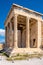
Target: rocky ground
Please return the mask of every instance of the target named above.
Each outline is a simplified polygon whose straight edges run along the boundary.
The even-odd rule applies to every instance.
[[[17,60],[11,61],[7,61],[5,56],[0,56],[0,65],[43,65],[43,57],[39,59],[40,58],[32,58],[28,60]]]

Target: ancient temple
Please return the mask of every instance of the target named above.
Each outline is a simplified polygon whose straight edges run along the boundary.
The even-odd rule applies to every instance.
[[[13,55],[17,53],[24,53],[37,52],[42,52],[43,50],[42,51],[43,45],[43,19],[42,18],[43,14],[37,12],[29,9],[16,4],[13,4],[10,10],[10,12],[9,12],[7,17],[5,21],[5,37],[6,49],[7,53],[10,53],[10,55]]]

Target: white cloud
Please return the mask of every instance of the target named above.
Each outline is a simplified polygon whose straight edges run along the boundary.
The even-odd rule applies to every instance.
[[[0,29],[0,36],[5,36],[5,30],[4,29]]]

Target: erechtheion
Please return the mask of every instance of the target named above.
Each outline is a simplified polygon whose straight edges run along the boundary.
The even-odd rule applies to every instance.
[[[42,18],[43,14],[37,12],[29,9],[16,4],[13,4],[10,10],[10,12],[9,12],[5,22],[5,35],[6,49],[7,53],[10,53],[10,55],[13,55],[17,53],[22,53],[20,54],[24,53],[28,53],[37,52],[42,52],[43,50],[43,19]]]

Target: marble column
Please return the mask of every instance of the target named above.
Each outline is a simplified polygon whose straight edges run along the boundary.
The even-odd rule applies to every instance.
[[[5,28],[5,41],[6,45],[5,45],[7,48],[7,25]]]
[[[8,24],[7,26],[7,48],[9,44],[9,40],[8,39],[9,39],[8,35],[9,37],[8,32]]]
[[[28,16],[26,19],[26,48],[29,48],[30,47],[29,38],[29,22],[30,18]]]
[[[38,23],[38,43],[37,41],[38,45],[37,47],[40,48],[41,46],[41,21],[39,19],[37,23]]]
[[[18,43],[17,39],[18,35],[17,34],[18,30],[17,32],[17,14],[14,14],[14,48],[17,48],[18,46],[17,41]]]
[[[13,45],[12,40],[12,23],[10,21],[10,48],[12,48],[12,43]]]

